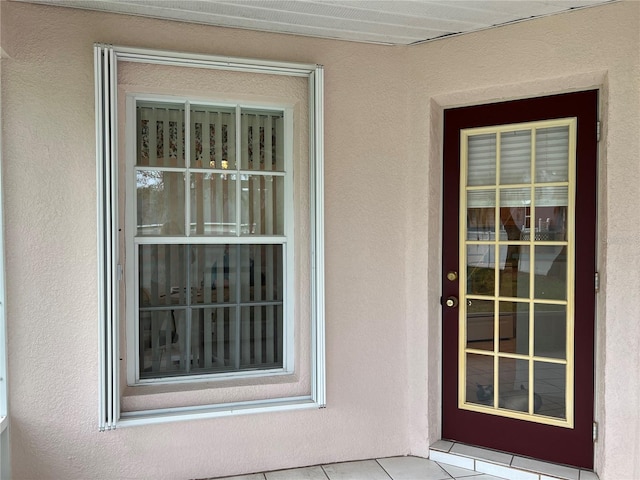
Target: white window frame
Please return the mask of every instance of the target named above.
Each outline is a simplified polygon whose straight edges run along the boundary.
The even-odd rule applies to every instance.
[[[130,286],[126,294],[135,300],[126,302],[127,360],[127,381],[128,385],[188,383],[236,378],[280,375],[294,373],[294,306],[291,293],[295,287],[294,276],[293,173],[293,109],[291,105],[280,105],[238,102],[239,103],[219,102],[197,98],[160,95],[128,94],[126,100],[126,183],[126,199],[136,199],[135,177],[137,152],[136,109],[138,101],[170,105],[182,105],[187,115],[191,105],[227,108],[234,108],[237,134],[234,140],[236,156],[236,169],[224,170],[230,174],[241,171],[241,147],[239,143],[241,112],[253,109],[283,113],[284,147],[284,172],[274,174],[284,178],[284,234],[276,236],[241,236],[239,230],[232,236],[192,236],[185,224],[185,235],[174,237],[146,237],[136,237],[137,224],[135,207],[128,207],[125,212],[125,240],[126,258],[134,259],[125,265],[126,285]],[[139,305],[138,248],[140,244],[175,244],[219,245],[228,244],[247,245],[266,244],[281,245],[283,249],[283,282],[285,286],[283,294],[283,366],[277,369],[228,371],[219,373],[173,376],[145,379],[140,379],[139,352]],[[191,170],[189,152],[191,140],[185,135],[185,160],[187,166],[171,167],[144,167],[144,169],[171,171]],[[186,133],[190,132],[191,121],[185,119]],[[260,174],[260,171],[244,171],[251,175]],[[236,218],[240,216],[240,209],[236,208]],[[236,194],[236,207],[241,198]],[[185,208],[190,208],[185,196]],[[236,188],[240,188],[241,182],[237,180]],[[190,194],[185,186],[185,195]],[[138,202],[124,202],[130,205]],[[185,213],[186,222],[189,216]]]
[[[3,175],[2,146],[2,103],[0,98],[0,478],[11,478],[10,431],[8,390],[7,345],[6,316],[6,287],[5,264],[4,207]],[[10,58],[0,46],[0,72],[3,59]]]
[[[323,157],[323,67],[318,65],[266,61],[152,50],[96,44],[94,48],[96,123],[96,136],[98,231],[99,350],[99,430],[104,431],[118,427],[252,413],[324,407],[326,402],[325,383],[324,288]],[[120,412],[121,389],[119,375],[120,344],[119,293],[123,272],[118,260],[118,156],[117,67],[119,62],[132,62],[245,72],[268,75],[281,75],[307,78],[309,85],[309,129],[310,225],[311,229],[310,252],[310,283],[311,311],[310,326],[311,338],[300,341],[310,341],[311,361],[311,386],[309,395],[186,407],[177,407],[129,412]],[[293,348],[291,339],[287,348]]]

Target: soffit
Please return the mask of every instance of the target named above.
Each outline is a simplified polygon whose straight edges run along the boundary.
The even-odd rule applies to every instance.
[[[355,0],[12,0],[19,1],[118,13],[212,25],[344,40],[349,41],[395,45],[408,45],[490,28],[512,23],[606,3],[613,0]]]

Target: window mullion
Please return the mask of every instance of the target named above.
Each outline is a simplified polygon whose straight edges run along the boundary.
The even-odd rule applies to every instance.
[[[183,356],[185,364],[185,373],[191,373],[191,354],[193,347],[191,343],[192,337],[192,314],[193,310],[192,305],[191,264],[190,259],[192,255],[192,245],[186,245],[185,257],[186,269],[185,294],[185,302],[188,306],[185,312],[185,330],[184,349]],[[179,328],[176,324],[176,330]]]
[[[241,108],[238,104],[236,107],[236,135],[235,139],[236,147],[235,151],[236,155],[236,215],[236,236],[241,236],[242,220],[242,176],[241,178],[243,145],[242,135],[244,122],[242,122]]]
[[[191,209],[190,198],[191,194],[190,187],[191,183],[189,165],[190,167],[191,150],[195,142],[193,135],[195,135],[195,127],[192,130],[190,101],[185,101],[185,146],[184,165],[185,199],[185,236],[190,237],[190,227]]]
[[[236,320],[235,325],[235,356],[234,361],[236,370],[240,370],[241,362],[241,328],[242,310],[240,306],[241,300],[241,263],[241,244],[236,247],[236,273],[234,281],[236,285],[235,290],[235,316]]]
[[[242,177],[243,129],[245,124],[242,120],[241,107],[236,104],[236,113],[235,117],[236,123],[235,135],[236,173],[236,237],[240,237],[242,228]],[[242,310],[240,306],[241,298],[241,242],[235,248],[236,252],[236,256],[235,297],[235,343],[234,347],[235,353],[234,357],[235,369],[239,371],[241,363],[241,332]]]

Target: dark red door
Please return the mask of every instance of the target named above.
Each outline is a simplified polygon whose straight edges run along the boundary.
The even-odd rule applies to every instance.
[[[593,425],[596,226],[597,91],[589,91],[446,110],[444,116],[443,299],[443,438],[554,462],[586,468],[593,468]]]

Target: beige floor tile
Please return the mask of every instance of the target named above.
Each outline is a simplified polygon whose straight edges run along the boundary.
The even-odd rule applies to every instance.
[[[326,465],[322,467],[330,480],[389,480],[389,476],[379,464],[374,460],[350,462]]]
[[[378,462],[391,477],[395,480],[450,480],[449,474],[440,467],[437,463],[427,459],[416,457],[393,457],[378,459]]]
[[[260,473],[258,474],[254,474],[237,476],[227,477],[218,477],[217,476],[218,480],[264,480],[265,478],[264,474]]]
[[[318,466],[312,467],[294,469],[271,472],[267,472],[265,475],[267,480],[327,480],[327,477],[322,467]]]
[[[456,479],[482,475],[475,471],[467,469],[452,465],[441,463],[438,465],[445,470],[450,476]]]
[[[512,462],[512,466],[537,472],[553,477],[557,477],[570,480],[578,480],[580,471],[578,469],[565,466],[553,464],[536,460],[516,456]]]

